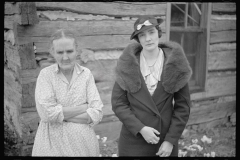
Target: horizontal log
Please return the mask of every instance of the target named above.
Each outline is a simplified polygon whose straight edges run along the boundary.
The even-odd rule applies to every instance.
[[[236,30],[236,20],[211,20],[211,23],[210,27],[211,25],[210,31],[219,31],[232,30]]]
[[[4,13],[5,15],[20,14],[21,12],[19,6],[19,2],[15,3],[5,2],[4,9]]]
[[[212,11],[215,12],[236,12],[236,3],[213,3],[212,7]]]
[[[236,50],[227,50],[229,51],[224,51],[210,52],[208,58],[208,70],[223,70],[232,69],[236,69]]]
[[[214,32],[210,32],[210,42],[211,44],[215,43],[219,43],[234,42],[236,41],[236,30],[231,30],[233,31],[222,31]]]
[[[149,15],[153,15],[157,16],[162,15],[166,15],[167,3],[149,3],[148,5],[144,4],[140,4],[136,5],[134,3],[132,4],[128,4],[113,2],[36,2],[37,11],[38,10],[48,10],[46,9],[53,10],[64,10],[82,14],[106,15],[118,17],[125,16],[130,16]]]
[[[236,15],[222,14],[223,15],[214,14],[216,15],[212,14],[211,16],[211,20],[236,20],[236,18],[237,20]]]
[[[236,75],[234,74],[232,75],[226,75],[212,76],[208,76],[206,84],[206,90],[205,92],[201,92],[193,93],[191,95],[191,100],[199,100],[207,98],[222,96],[233,95],[237,94],[236,93]]]
[[[222,118],[224,118],[231,115],[232,113],[236,112],[236,101],[232,101],[234,102],[220,103],[216,103],[208,105],[204,105],[197,107],[192,108],[191,111],[190,116],[188,121],[188,125],[197,124],[206,122],[211,121]]]
[[[236,43],[219,43],[217,44],[211,44],[210,47],[209,51],[211,52],[218,51],[234,50],[236,50]]]
[[[135,40],[130,41],[130,35],[100,35],[96,36],[88,36],[76,37],[76,38],[78,42],[78,47],[81,48],[89,49],[94,50],[115,49],[123,49],[129,44],[133,42]],[[23,44],[28,43],[33,41],[36,46],[37,53],[38,52],[49,52],[49,38],[45,37],[18,37],[18,41],[20,45]],[[163,34],[161,38],[160,39],[161,43],[163,41],[166,41],[166,34]]]
[[[117,60],[97,60],[95,61],[90,61],[86,63],[82,63],[81,65],[86,67],[90,69],[95,79],[95,81],[100,82],[107,82],[114,81],[114,77],[115,75],[114,70],[117,64]]]
[[[70,29],[74,31],[75,36],[84,36],[105,35],[121,35],[130,34],[134,31],[133,27],[135,21],[131,20],[113,20],[91,21],[87,21],[83,20],[81,21],[74,21],[70,22],[66,21],[40,21],[38,25],[34,25],[24,26],[19,25],[17,29],[19,38],[20,37],[49,37],[55,32],[59,29]],[[165,34],[165,20],[160,26],[162,29]]]

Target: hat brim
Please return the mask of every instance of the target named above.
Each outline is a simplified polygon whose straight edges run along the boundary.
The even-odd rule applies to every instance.
[[[137,31],[134,31],[131,36],[130,39],[130,40],[134,39],[135,36],[141,32],[142,32],[148,29],[156,26],[160,24],[154,24],[156,25],[145,26],[141,29]]]
[[[159,18],[157,20],[158,24],[151,25],[149,26],[145,26],[140,29],[141,30],[135,31],[133,32],[130,38],[130,40],[134,39],[136,35],[143,31],[144,31],[152,27],[154,27],[161,24],[163,21],[163,19]]]

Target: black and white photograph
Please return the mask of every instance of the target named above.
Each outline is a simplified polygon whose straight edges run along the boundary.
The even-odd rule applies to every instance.
[[[35,2],[4,2],[4,157],[139,157],[236,157],[236,34],[236,2],[227,1],[217,2],[204,2],[200,1],[180,2],[114,1],[86,2],[82,1],[58,2],[51,1]]]

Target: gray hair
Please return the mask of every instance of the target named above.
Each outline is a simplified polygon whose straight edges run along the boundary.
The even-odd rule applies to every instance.
[[[74,44],[77,51],[77,45],[76,38],[73,32],[73,31],[66,29],[61,29],[57,30],[54,34],[51,35],[50,40],[50,47],[49,51],[51,55],[52,54],[54,49],[53,45],[53,41],[58,39],[65,38],[73,39],[74,40]]]

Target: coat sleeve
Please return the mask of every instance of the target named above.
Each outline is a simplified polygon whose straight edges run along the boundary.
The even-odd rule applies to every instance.
[[[115,82],[112,92],[112,99],[111,97],[112,109],[113,111],[126,128],[135,136],[138,137],[140,133],[139,132],[145,125],[135,116],[131,109],[129,101],[127,97],[127,91],[125,91],[119,86],[117,82]]]
[[[171,124],[169,129],[166,135],[165,140],[175,145],[177,144],[188,121],[190,113],[191,102],[190,99],[189,87],[187,83],[186,85],[177,92],[174,93],[174,99],[175,103],[174,104],[173,115],[171,120]]]

